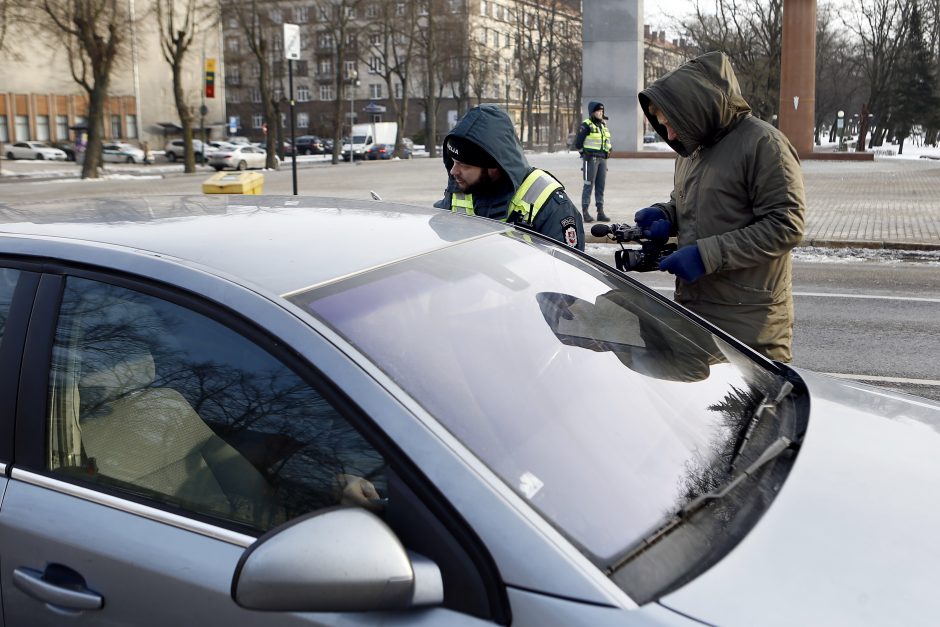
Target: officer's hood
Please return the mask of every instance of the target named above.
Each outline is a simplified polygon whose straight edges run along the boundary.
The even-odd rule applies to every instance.
[[[688,62],[657,80],[638,95],[641,107],[654,129],[681,156],[688,157],[700,147],[713,144],[731,129],[741,119],[750,113],[750,107],[743,97],[737,80],[727,55],[720,52],[710,52]],[[666,130],[649,111],[650,102],[655,104],[664,114],[678,136],[676,140],[668,141]]]
[[[446,137],[456,136],[470,140],[488,152],[511,179],[514,188],[518,188],[531,168],[524,155],[521,145],[516,137],[515,130],[509,116],[495,104],[483,104],[470,110]],[[449,174],[453,161],[444,149],[443,160]]]

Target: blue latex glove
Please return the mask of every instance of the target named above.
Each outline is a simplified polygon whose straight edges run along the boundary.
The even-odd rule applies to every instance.
[[[636,226],[646,229],[650,228],[655,221],[659,220],[664,220],[668,221],[668,216],[664,210],[658,207],[647,207],[636,212],[634,217]]]
[[[697,245],[693,245],[682,247],[674,253],[662,259],[659,265],[660,270],[669,272],[688,282],[693,282],[705,274],[705,268]]]

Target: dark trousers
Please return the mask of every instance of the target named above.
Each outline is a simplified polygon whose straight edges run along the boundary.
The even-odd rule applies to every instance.
[[[595,205],[598,211],[603,210],[604,204],[604,190],[606,181],[607,165],[607,160],[600,156],[593,156],[585,154],[582,159],[583,189],[582,188],[581,207],[583,211],[587,211],[590,205],[591,194],[594,190]]]

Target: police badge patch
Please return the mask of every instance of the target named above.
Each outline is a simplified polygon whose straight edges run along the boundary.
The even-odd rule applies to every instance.
[[[577,248],[578,244],[578,237],[575,218],[571,217],[567,217],[561,220],[561,224],[564,235],[564,240],[567,245]]]

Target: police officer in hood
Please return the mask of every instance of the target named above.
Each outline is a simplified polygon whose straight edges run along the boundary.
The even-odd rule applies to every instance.
[[[580,250],[584,250],[584,230],[581,216],[564,191],[563,185],[552,175],[529,165],[518,142],[511,118],[496,105],[484,104],[470,109],[443,142],[443,161],[449,175],[445,197],[434,205],[440,208],[524,226]]]

